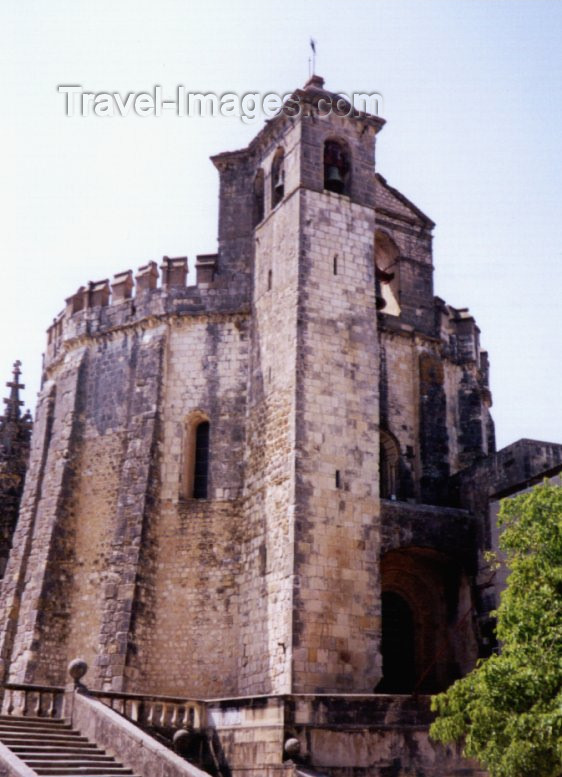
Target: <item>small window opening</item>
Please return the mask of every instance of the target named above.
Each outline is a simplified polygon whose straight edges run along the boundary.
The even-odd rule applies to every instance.
[[[267,287],[268,291],[272,289],[272,271],[271,268],[268,272],[267,281]]]
[[[335,487],[338,489],[342,488],[341,487],[341,481],[340,470],[336,470],[335,473]]]
[[[271,195],[272,209],[283,199],[285,191],[285,180],[284,157],[283,149],[278,149],[274,158],[271,171],[271,184],[272,188]]]
[[[400,253],[398,247],[389,235],[377,229],[375,236],[375,268],[376,286],[379,309],[383,309],[385,314],[396,316],[400,315]]]
[[[349,194],[349,189],[350,165],[348,152],[340,142],[333,140],[326,140],[324,147],[324,188],[330,191],[340,194]]]
[[[339,255],[335,254],[333,260],[333,274],[336,275],[338,274],[338,256]]]
[[[194,472],[193,479],[193,498],[198,499],[206,499],[208,494],[208,477],[209,455],[209,437],[210,425],[208,421],[202,421],[197,425],[195,433]]]
[[[254,227],[264,219],[264,197],[265,193],[264,182],[264,175],[263,170],[259,169],[254,180],[254,199],[253,222]]]
[[[386,499],[397,499],[398,483],[398,471],[400,455],[400,450],[396,439],[388,432],[381,430],[380,435],[380,497]]]

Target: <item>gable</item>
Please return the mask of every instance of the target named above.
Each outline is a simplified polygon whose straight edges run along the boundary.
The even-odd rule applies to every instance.
[[[384,177],[377,173],[375,177],[376,203],[376,210],[408,221],[433,227],[435,223],[401,193],[389,185]]]

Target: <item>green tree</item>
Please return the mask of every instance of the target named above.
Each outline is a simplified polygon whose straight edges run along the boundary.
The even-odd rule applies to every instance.
[[[509,574],[497,612],[497,636],[501,646],[500,653],[480,661],[472,672],[432,700],[432,708],[438,714],[429,734],[440,742],[463,742],[465,755],[476,758],[494,777],[560,777],[562,773],[562,486],[545,482],[529,492],[502,502],[499,519],[502,530],[499,549],[504,552]]]

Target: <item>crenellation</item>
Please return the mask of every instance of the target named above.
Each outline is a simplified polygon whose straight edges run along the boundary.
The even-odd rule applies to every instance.
[[[176,287],[185,287],[188,270],[188,258],[184,257],[170,258],[164,255],[160,269],[161,269],[162,288],[167,290]]]
[[[83,293],[84,297],[84,302],[83,307],[87,309],[108,306],[111,292],[108,278],[97,282],[89,282]]]
[[[136,291],[137,295],[149,291],[156,290],[158,278],[158,271],[156,261],[152,261],[138,268],[138,271],[135,277]]]
[[[150,320],[169,315],[193,315],[243,312],[248,309],[247,299],[238,287],[223,286],[219,285],[218,254],[199,255],[196,267],[196,285],[186,286],[188,266],[186,257],[172,258],[164,257],[159,277],[156,261],[140,267],[133,281],[133,272],[129,270],[116,274],[111,284],[106,280],[89,283],[86,287],[82,286],[66,300],[66,306],[47,331],[47,345],[44,364],[48,368],[64,354],[63,344],[69,344],[76,339],[111,332],[117,328],[134,326],[143,322],[150,326]]]
[[[217,272],[218,254],[208,254],[204,255],[197,255],[196,268],[196,285],[202,287],[207,287],[214,282],[216,273]]]
[[[115,274],[113,282],[111,284],[111,304],[119,304],[122,302],[131,298],[134,289],[133,274],[131,270],[129,270]]]
[[[80,286],[76,293],[72,295],[65,300],[66,305],[65,312],[65,317],[70,317],[84,308],[84,296],[85,288],[84,286]]]

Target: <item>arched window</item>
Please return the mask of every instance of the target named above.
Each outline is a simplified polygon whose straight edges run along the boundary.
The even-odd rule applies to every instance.
[[[264,196],[265,192],[264,187],[264,174],[261,168],[257,173],[254,180],[254,200],[253,223],[254,227],[264,219]]]
[[[285,191],[284,151],[280,147],[277,151],[273,160],[271,171],[271,205],[273,209],[283,199]]]
[[[382,299],[381,306],[385,314],[399,316],[400,312],[400,267],[399,260],[400,252],[396,244],[389,235],[378,229],[375,234],[375,263],[377,294]]]
[[[398,444],[393,435],[386,431],[380,430],[380,459],[379,463],[380,473],[380,497],[387,499],[396,499],[398,491],[398,476],[400,453]]]
[[[210,425],[208,421],[202,421],[196,426],[195,441],[194,466],[193,491],[193,498],[207,498],[208,484],[209,444],[209,437]]]
[[[208,495],[210,441],[210,424],[207,418],[199,414],[187,421],[184,454],[183,491],[185,498],[206,499]]]
[[[350,190],[350,173],[351,169],[349,152],[342,142],[335,140],[327,140],[324,145],[324,188],[330,191],[340,194],[349,194]]]

